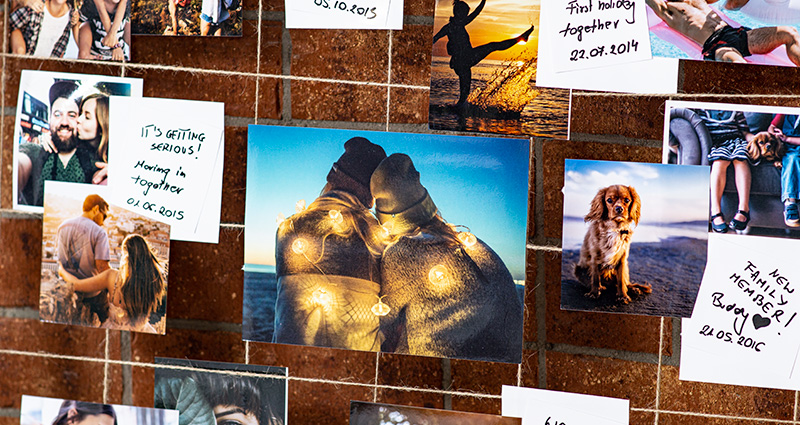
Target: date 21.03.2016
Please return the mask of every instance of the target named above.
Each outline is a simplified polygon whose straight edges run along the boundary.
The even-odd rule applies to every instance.
[[[626,42],[615,44],[611,44],[607,46],[601,45],[587,51],[586,49],[576,49],[571,51],[570,58],[571,61],[576,61],[593,58],[600,57],[607,55],[620,55],[637,51],[639,43],[635,40],[631,40]]]
[[[348,5],[347,2],[338,0],[314,0],[315,5],[329,9],[337,9],[343,11],[348,11],[356,15],[364,16],[368,19],[372,19],[377,18],[376,7],[361,7],[355,4]]]

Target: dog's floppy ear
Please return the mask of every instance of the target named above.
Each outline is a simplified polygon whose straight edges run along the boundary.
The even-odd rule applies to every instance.
[[[757,141],[757,136],[747,142],[747,154],[749,158],[750,158],[752,162],[758,162],[761,157],[761,150]]]
[[[641,214],[641,201],[639,196],[637,192],[633,186],[627,186],[632,199],[630,200],[632,201],[629,207],[629,217],[638,225]]]
[[[605,211],[605,196],[606,188],[601,188],[597,193],[591,202],[590,206],[590,210],[588,214],[584,217],[584,221],[588,222],[591,221],[600,221],[606,219],[607,215]]]

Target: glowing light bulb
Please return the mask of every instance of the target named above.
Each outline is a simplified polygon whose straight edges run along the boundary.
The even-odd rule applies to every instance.
[[[448,281],[447,273],[448,271],[446,267],[442,265],[436,265],[429,271],[428,278],[431,283],[438,286],[447,285]]]
[[[330,219],[332,220],[334,224],[341,224],[343,221],[343,217],[340,211],[335,209],[331,209],[328,214]]]
[[[321,288],[319,288],[312,294],[312,298],[315,303],[326,308],[330,306],[332,298],[331,295]]]
[[[278,224],[280,226],[285,221],[285,217],[283,213],[279,213],[276,218],[276,224]]]
[[[291,248],[294,253],[298,254],[302,254],[306,251],[308,247],[308,243],[305,239],[301,238],[297,238],[292,244]]]
[[[386,304],[381,301],[383,300],[379,300],[376,304],[374,304],[371,308],[372,313],[377,316],[386,316],[391,310],[391,308]]]
[[[295,205],[295,208],[296,212],[300,213],[306,209],[306,202],[304,199],[300,199]]]
[[[466,247],[470,247],[474,245],[477,241],[476,237],[472,234],[469,232],[461,232],[457,234],[457,237]]]

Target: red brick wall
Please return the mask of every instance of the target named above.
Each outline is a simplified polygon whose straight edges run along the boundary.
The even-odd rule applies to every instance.
[[[659,162],[665,96],[573,94],[572,141],[534,139],[532,156],[524,362],[522,366],[241,342],[243,238],[247,125],[252,123],[357,128],[376,130],[426,132],[433,0],[406,0],[404,31],[284,30],[282,0],[245,0],[244,37],[228,39],[133,37],[134,64],[125,65],[2,56],[0,208],[0,425],[17,424],[21,394],[152,406],[154,356],[285,366],[289,368],[289,421],[294,424],[346,423],[350,399],[499,413],[501,384],[521,385],[631,399],[632,424],[741,423],[740,416],[788,422],[797,419],[795,392],[678,381],[679,320],[559,311],[561,216],[564,157]],[[41,233],[40,216],[11,212],[12,130],[21,69],[36,69],[144,77],[144,96],[220,101],[226,104],[226,144],[220,245],[179,242],[172,244],[167,336],[155,336],[39,323],[37,314]],[[671,99],[800,105],[800,71],[796,69],[685,62],[681,72],[683,93]]]

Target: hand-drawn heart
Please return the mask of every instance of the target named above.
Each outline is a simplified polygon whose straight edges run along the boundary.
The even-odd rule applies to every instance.
[[[758,314],[754,314],[753,319],[752,318],[753,324],[756,330],[760,328],[768,326],[771,322],[771,319],[767,317],[763,317]]]

